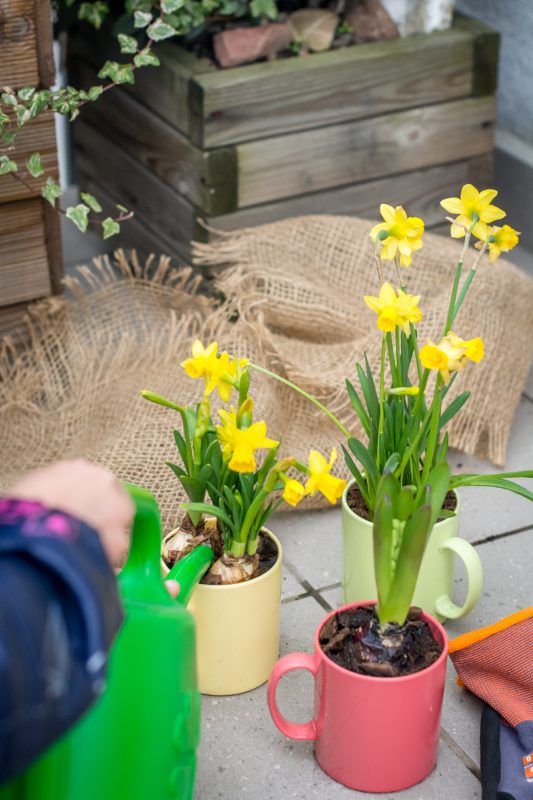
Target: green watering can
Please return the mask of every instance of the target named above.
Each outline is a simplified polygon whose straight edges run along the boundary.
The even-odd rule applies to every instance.
[[[0,789],[0,800],[189,800],[193,798],[197,747],[199,738],[200,696],[197,688],[195,627],[193,619],[185,607],[195,586],[210,566],[213,556],[211,548],[203,544],[177,563],[167,578],[178,580],[181,588],[178,599],[172,598],[165,587],[160,568],[161,525],[158,507],[153,496],[141,487],[126,485],[136,505],[129,557],[118,578],[126,618],[110,652],[107,685],[102,695],[78,723],[29,768],[20,778]]]

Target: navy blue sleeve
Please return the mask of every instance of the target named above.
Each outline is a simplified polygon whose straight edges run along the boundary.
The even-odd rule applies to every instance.
[[[38,503],[3,498],[0,502],[0,784],[17,775],[77,720],[104,688],[107,653],[122,620],[122,613],[115,576],[102,548],[97,533],[87,525],[63,512],[47,509]]]

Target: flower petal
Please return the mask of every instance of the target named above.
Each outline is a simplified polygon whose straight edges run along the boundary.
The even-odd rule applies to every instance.
[[[388,223],[394,222],[395,218],[395,208],[388,204],[382,203],[380,206],[380,212],[384,220]]]
[[[464,208],[462,201],[458,198],[446,198],[440,202],[440,205],[447,211],[452,214],[463,214]]]

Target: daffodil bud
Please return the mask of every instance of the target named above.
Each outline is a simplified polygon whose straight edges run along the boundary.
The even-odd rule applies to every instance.
[[[417,396],[419,393],[419,387],[415,386],[411,386],[407,387],[397,387],[388,389],[386,392],[387,395],[398,396]]]
[[[237,415],[237,423],[238,427],[242,429],[247,428],[252,424],[253,404],[252,398],[248,397],[242,404],[239,408]]]
[[[378,240],[382,241],[388,238],[390,235],[389,231],[385,230],[383,230],[379,232],[377,238]]]

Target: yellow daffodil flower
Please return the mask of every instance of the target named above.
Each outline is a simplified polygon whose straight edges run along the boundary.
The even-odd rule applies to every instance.
[[[269,449],[279,446],[279,442],[266,437],[267,426],[264,421],[256,422],[246,428],[240,429],[237,425],[237,414],[232,406],[230,413],[223,409],[219,410],[219,415],[222,421],[222,426],[216,428],[217,436],[222,448],[223,458],[229,462],[228,467],[235,472],[247,473],[256,471],[255,450],[264,448]]]
[[[401,266],[409,266],[412,262],[412,253],[420,249],[423,244],[421,238],[424,232],[424,223],[422,219],[415,217],[408,217],[402,206],[393,207],[387,204],[381,204],[380,213],[385,221],[376,225],[371,229],[370,236],[374,244],[381,240],[382,246],[379,257],[383,260],[395,260],[398,253]]]
[[[489,224],[506,216],[506,212],[491,204],[499,192],[493,189],[485,189],[480,192],[471,184],[467,184],[462,187],[460,198],[447,198],[441,201],[441,206],[450,213],[458,215],[451,226],[451,238],[463,238],[466,232],[475,222],[472,232],[478,238],[484,240],[489,236]]]
[[[438,370],[444,382],[449,383],[452,373],[460,371],[464,366],[467,359],[477,363],[484,358],[484,344],[480,337],[470,340],[463,340],[451,331],[436,345],[430,340],[420,351],[420,361],[425,368]]]
[[[330,474],[330,471],[337,457],[336,448],[332,448],[329,463],[319,451],[311,450],[309,457],[309,478],[306,484],[305,489],[307,493],[314,495],[317,490],[321,492],[331,504],[335,504],[336,500],[341,497],[346,485],[346,481]]]
[[[218,355],[218,346],[216,342],[212,342],[206,349],[199,340],[194,340],[192,347],[192,357],[183,361],[181,365],[189,377],[196,378],[205,378],[206,382],[205,394],[208,395],[217,387],[221,401],[228,402],[230,398],[232,387],[236,382],[238,368],[243,369],[248,363],[248,359],[237,359],[231,360],[229,355],[226,351]]]
[[[396,326],[401,327],[408,335],[410,322],[416,323],[422,319],[422,313],[417,306],[421,296],[413,296],[400,290],[397,295],[391,283],[384,283],[380,289],[379,296],[364,296],[364,300],[368,307],[378,314],[377,328],[385,332],[392,332]]]
[[[287,478],[284,487],[282,497],[290,506],[295,506],[302,500],[305,495],[305,488],[298,480]]]
[[[488,229],[488,233],[487,244],[489,252],[489,258],[490,262],[494,262],[503,253],[509,252],[518,244],[520,233],[508,225],[503,225],[502,227],[494,226]],[[476,243],[476,248],[481,249],[484,243],[481,241]]]

